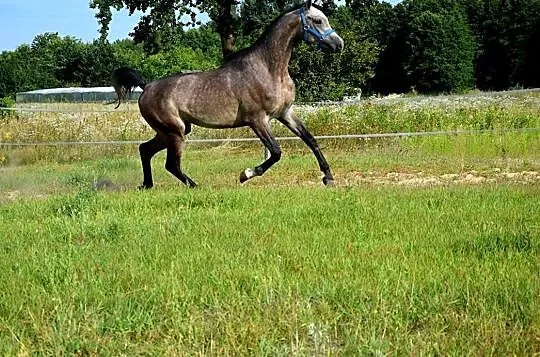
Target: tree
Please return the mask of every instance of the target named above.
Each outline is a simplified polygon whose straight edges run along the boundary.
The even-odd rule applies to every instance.
[[[15,51],[7,52],[3,52],[0,56],[0,97],[13,96],[18,92],[31,90],[41,88],[55,87],[59,86],[60,82],[56,77],[57,73],[57,68],[55,55],[51,49],[46,46],[41,46],[46,42],[45,38],[49,37],[49,33],[45,36],[36,37],[36,41],[31,45],[20,45]]]
[[[476,39],[478,49],[476,56],[475,67],[477,86],[482,89],[504,89],[518,85],[533,85],[540,82],[538,75],[534,81],[534,70],[537,65],[534,52],[538,50],[537,30],[540,19],[540,0],[460,0],[467,12],[468,19]]]
[[[220,38],[215,29],[215,23],[211,22],[207,24],[204,24],[197,28],[190,29],[184,32],[179,40],[182,46],[187,46],[194,50],[201,50],[205,56],[209,57],[213,60],[221,58],[222,52],[220,42]]]
[[[147,57],[143,62],[141,66],[141,72],[146,79],[154,79],[166,77],[172,74],[187,70],[208,70],[216,68],[218,64],[218,60],[205,56],[203,52],[199,49],[193,49],[189,47],[179,46],[167,52],[162,52]]]
[[[473,87],[474,81],[473,63],[475,50],[474,43],[467,24],[458,9],[442,11],[438,13],[430,11],[423,11],[413,17],[409,25],[409,35],[406,42],[407,52],[407,59],[405,63],[405,70],[409,78],[409,83],[412,87],[421,92],[449,92],[466,90]]]
[[[235,6],[239,3],[235,0],[104,0],[91,0],[90,7],[97,10],[96,17],[101,25],[101,39],[106,40],[112,15],[111,8],[118,10],[126,7],[131,15],[136,11],[141,11],[145,13],[132,34],[136,42],[145,42],[159,45],[167,42],[174,38],[174,35],[181,31],[184,25],[201,25],[196,19],[197,12],[206,12],[217,25],[217,31],[220,36],[222,51],[224,58],[235,52],[236,48]],[[160,48],[150,48],[149,53],[157,53]],[[188,17],[189,21],[181,21],[184,16]]]
[[[27,65],[25,58],[30,60],[32,53],[30,46],[26,45],[21,45],[14,51],[8,52],[8,51],[0,53],[0,98],[9,96],[13,96],[16,92],[24,90],[31,89],[31,83],[33,78],[32,67]]]
[[[527,87],[531,87],[535,88],[540,87],[540,41],[540,18],[538,18],[535,25],[532,30],[529,38],[527,44],[526,56],[525,58],[522,75],[522,84]]]
[[[113,54],[112,54],[116,59],[118,63],[118,67],[122,67],[125,66],[139,70],[143,61],[145,57],[144,47],[140,44],[136,44],[133,40],[129,39],[121,39],[123,40],[118,40],[112,43],[111,47]]]
[[[388,2],[380,2],[376,0],[347,0],[347,5],[355,22],[361,27],[360,33],[367,39],[374,41],[379,51],[376,59],[374,73],[368,78],[365,86],[368,92],[387,93],[408,91],[409,87],[407,83],[407,78],[404,68],[404,62],[405,44],[407,33],[405,28],[406,22],[406,10],[402,4],[392,7]]]
[[[468,24],[464,9],[457,0],[406,0],[394,7],[369,0],[351,0],[351,6],[360,22],[364,23],[369,36],[375,38],[382,50],[377,65],[374,78],[370,82],[371,91],[384,93],[395,92],[407,92],[413,88],[423,92],[441,92],[460,91],[474,86],[474,66],[475,42]]]

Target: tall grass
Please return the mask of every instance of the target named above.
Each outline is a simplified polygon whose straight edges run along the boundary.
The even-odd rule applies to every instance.
[[[503,97],[496,100],[486,100],[481,97],[442,97],[450,99],[429,102],[429,97],[424,101],[412,100],[387,103],[379,100],[366,100],[359,103],[342,106],[326,106],[320,107],[298,106],[297,112],[315,134],[355,134],[463,129],[491,129],[540,127],[540,92],[526,92]],[[121,140],[147,140],[154,134],[140,116],[136,104],[130,103],[121,110],[115,111],[100,104],[48,104],[53,108],[70,112],[66,113],[47,112],[43,113],[34,113],[22,112],[15,116],[0,117],[0,141],[9,142],[76,141]],[[192,138],[220,138],[254,136],[248,129],[217,130],[194,127]],[[283,126],[277,124],[273,127],[277,135],[292,135]]]
[[[512,94],[464,96],[401,98],[399,101],[386,99],[372,99],[349,105],[319,107],[299,106],[296,111],[315,135],[403,132],[465,129],[495,129],[540,128],[540,92],[518,92]],[[119,145],[40,147],[14,147],[2,146],[2,142],[56,142],[148,140],[155,134],[140,116],[135,103],[122,106],[117,112],[101,104],[51,104],[47,107],[68,113],[32,113],[24,112],[14,115],[0,117],[0,166],[29,163],[41,160],[66,162],[102,156],[121,156],[133,153],[133,148]],[[253,137],[253,133],[248,129],[215,130],[195,127],[189,138],[220,138]],[[500,140],[500,150],[521,143],[533,149],[538,148],[538,132],[532,132],[524,141],[510,142],[505,134],[495,134],[492,140]],[[338,140],[321,143],[325,145],[345,149],[379,144],[384,145],[392,140],[367,141],[349,140]],[[290,132],[277,122],[273,127],[276,136],[291,136]],[[236,147],[254,147],[254,144],[227,144]],[[416,140],[403,140],[404,143],[416,143]],[[405,150],[410,146],[403,143]],[[445,138],[438,141],[444,143]]]

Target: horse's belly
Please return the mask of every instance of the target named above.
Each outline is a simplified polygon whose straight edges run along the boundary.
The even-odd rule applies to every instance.
[[[196,125],[211,128],[228,128],[241,126],[245,125],[239,117],[238,112],[238,105],[232,105],[218,101],[216,102],[190,108],[181,111],[181,117]]]
[[[224,121],[222,118],[217,118],[213,117],[209,118],[197,118],[193,117],[187,120],[196,125],[203,127],[217,129],[233,128],[247,125],[246,123],[234,120],[230,120],[226,117]]]

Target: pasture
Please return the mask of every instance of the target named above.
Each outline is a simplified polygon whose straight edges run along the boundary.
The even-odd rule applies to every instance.
[[[267,173],[241,186],[238,182],[240,171],[262,160],[263,152],[259,143],[188,144],[182,166],[201,186],[190,191],[165,172],[163,152],[154,158],[155,189],[137,192],[142,176],[136,145],[0,146],[0,343],[2,354],[179,355],[428,355],[534,355],[540,351],[540,233],[539,229],[540,135],[538,131],[509,132],[502,129],[540,128],[540,95],[537,91],[511,94],[426,98],[375,99],[344,107],[301,107],[300,114],[315,135],[376,132],[495,129],[486,133],[406,138],[327,140],[319,141],[336,177],[336,188],[323,188],[316,162],[307,148],[297,142],[282,142],[283,159]],[[119,112],[94,113],[101,105],[50,104],[48,108],[74,110],[66,114],[39,112],[0,117],[0,134],[3,144],[17,142],[146,140],[153,134],[138,118],[133,105],[120,107]],[[194,138],[247,136],[246,131],[213,131],[196,128]],[[289,135],[281,126],[274,126],[277,136]]]

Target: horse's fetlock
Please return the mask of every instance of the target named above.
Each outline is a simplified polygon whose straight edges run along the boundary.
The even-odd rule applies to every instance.
[[[253,176],[261,176],[263,175],[265,171],[262,167],[258,166],[259,167],[255,167]]]
[[[139,190],[144,190],[151,189],[153,187],[153,183],[147,183],[143,182],[141,186],[138,187]]]
[[[165,166],[166,170],[173,174],[178,171],[178,170],[177,166],[173,163],[169,161],[166,161]]]
[[[280,160],[281,158],[282,153],[280,148],[276,148],[270,151],[271,155],[271,156],[276,162]]]

